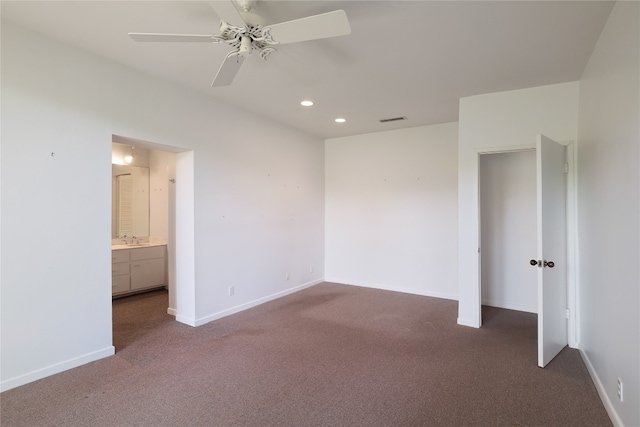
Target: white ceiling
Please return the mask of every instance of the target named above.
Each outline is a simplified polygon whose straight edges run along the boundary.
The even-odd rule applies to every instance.
[[[253,55],[248,58],[231,86],[214,88],[209,85],[230,48],[224,44],[136,43],[127,36],[127,32],[148,32],[218,34],[218,17],[206,1],[1,1],[2,18],[123,64],[318,136],[327,138],[408,127],[457,121],[459,97],[571,81],[579,79],[613,5],[611,1],[469,1],[281,1],[259,0],[254,10],[272,24],[338,9],[346,10],[353,31],[349,36],[284,45],[280,49],[313,68],[322,78],[311,86],[298,82]],[[380,124],[379,119],[406,115],[408,121]],[[298,102],[308,98],[316,102],[312,108],[302,108]],[[346,124],[336,124],[332,119],[339,116],[347,118]]]

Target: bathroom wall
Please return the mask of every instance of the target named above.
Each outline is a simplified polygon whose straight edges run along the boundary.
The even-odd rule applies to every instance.
[[[150,167],[150,150],[143,148],[134,146],[130,144],[126,144],[117,142],[112,142],[112,164],[127,164],[124,158],[128,155],[133,155],[134,158],[131,164],[141,167]],[[122,137],[117,139],[122,140]]]
[[[172,179],[176,180],[174,176],[170,178],[169,174],[171,170],[175,170],[175,154],[168,152],[156,150],[149,150],[150,184],[150,238],[153,239],[166,241],[169,236],[169,213],[170,209],[175,209],[175,205],[170,204],[169,195],[169,186],[176,185],[169,180]]]
[[[131,165],[149,168],[149,236],[151,240],[167,242],[169,234],[169,209],[175,209],[174,205],[169,205],[169,186],[174,184],[169,179],[175,180],[175,176],[169,177],[169,172],[175,169],[175,153],[164,151],[143,148],[137,145],[139,141],[132,140],[128,143],[113,142],[112,159],[112,164],[125,164],[124,157],[135,152],[135,157]],[[125,137],[115,136],[115,140],[126,141]]]

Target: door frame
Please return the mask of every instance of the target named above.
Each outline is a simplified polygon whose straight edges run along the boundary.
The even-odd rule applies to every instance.
[[[576,208],[577,204],[576,195],[576,177],[577,171],[576,158],[576,144],[572,141],[559,141],[560,144],[565,146],[567,150],[567,162],[568,166],[567,179],[567,204],[566,208],[567,226],[567,305],[570,313],[567,326],[568,337],[568,345],[572,348],[578,348],[579,342],[579,315],[577,303],[579,292],[577,269],[577,223]],[[481,224],[480,217],[481,213],[480,198],[480,155],[495,154],[532,150],[536,150],[535,141],[532,137],[532,143],[519,145],[481,148],[475,148],[476,164],[476,181],[477,189],[474,193],[474,205],[477,209],[474,219],[474,227],[477,232],[476,238],[478,250],[478,255],[475,259],[475,266],[477,284],[474,288],[478,294],[474,297],[478,304],[478,313],[480,313],[480,326],[482,325],[481,310],[482,301],[481,274]]]
[[[195,205],[194,197],[195,177],[194,169],[195,157],[194,151],[174,145],[168,145],[135,138],[112,134],[111,141],[147,149],[175,153],[175,181],[170,184],[174,186],[175,201],[174,206],[169,206],[169,222],[169,232],[167,258],[169,302],[167,313],[175,317],[176,321],[192,326],[196,326],[195,315]]]

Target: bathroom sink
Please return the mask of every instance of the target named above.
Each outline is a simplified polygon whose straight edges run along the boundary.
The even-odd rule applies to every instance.
[[[134,247],[149,246],[152,244],[150,243],[146,242],[148,243],[137,243],[127,244],[126,246],[130,247]]]

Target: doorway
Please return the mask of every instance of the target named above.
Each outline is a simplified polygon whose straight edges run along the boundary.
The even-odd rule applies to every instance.
[[[195,301],[192,297],[195,292],[193,251],[194,253],[194,197],[194,152],[177,147],[116,135],[112,135],[112,143],[123,144],[140,149],[148,150],[152,155],[150,161],[157,170],[150,180],[156,184],[150,186],[150,197],[162,211],[159,215],[150,215],[150,234],[159,234],[166,237],[167,247],[166,278],[167,276],[168,302],[167,313],[174,316],[177,320],[195,327]]]
[[[531,149],[511,152],[482,154],[479,161],[480,189],[480,229],[481,259],[480,264],[481,278],[481,300],[483,305],[533,313],[537,313],[537,281],[536,272],[527,261],[536,254],[536,151]]]
[[[478,272],[477,292],[476,296],[479,310],[483,299],[488,297],[481,279],[488,276],[482,272],[484,252],[489,251],[487,255],[491,260],[491,250],[483,246],[482,218],[489,216],[482,212],[482,201],[480,196],[482,183],[482,169],[486,169],[489,157],[484,156],[534,150],[536,161],[536,199],[535,222],[524,218],[521,222],[532,222],[521,226],[529,226],[536,231],[537,244],[532,247],[536,252],[526,256],[527,249],[517,257],[522,269],[533,256],[540,258],[545,255],[562,261],[553,269],[555,263],[537,260],[537,297],[538,303],[535,309],[540,320],[538,335],[539,365],[543,366],[550,360],[547,356],[555,352],[548,349],[551,345],[556,349],[564,340],[564,345],[577,346],[577,325],[575,267],[575,182],[574,171],[575,147],[572,142],[557,143],[542,135],[538,135],[536,144],[476,150],[478,157],[476,180],[478,184],[477,200],[478,212],[476,225],[478,233],[478,254],[476,267]],[[502,287],[498,295],[508,294],[513,298],[514,292]],[[520,197],[517,192],[504,200],[516,199]],[[503,264],[494,270],[504,272],[505,268]],[[501,180],[511,181],[512,177],[502,177]],[[525,307],[505,307],[519,310]],[[485,199],[488,193],[485,182]],[[504,242],[504,236],[499,237]],[[550,247],[550,242],[556,242]],[[485,181],[491,180],[485,177]]]

